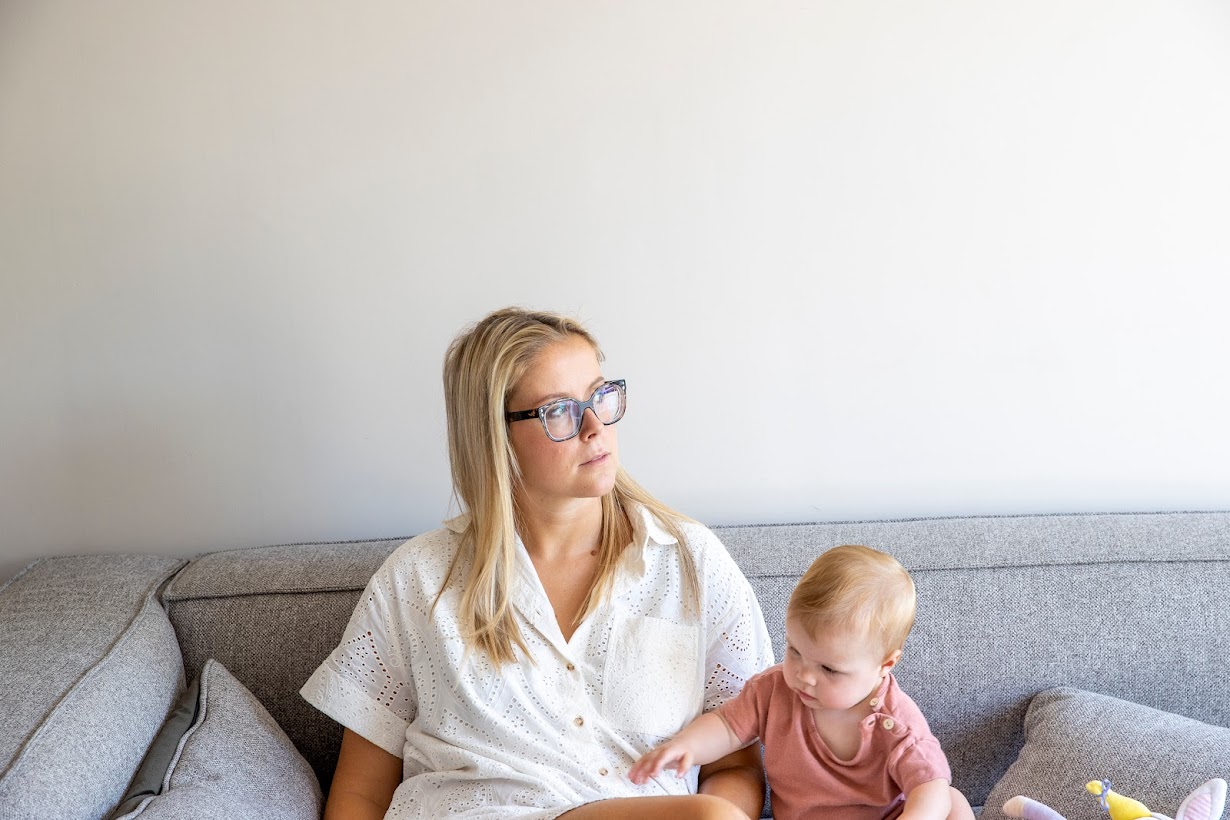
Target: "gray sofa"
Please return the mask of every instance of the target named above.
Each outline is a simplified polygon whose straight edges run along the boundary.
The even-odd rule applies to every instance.
[[[1230,604],[1230,512],[953,518],[731,527],[716,530],[756,589],[780,658],[783,607],[796,579],[818,552],[841,543],[863,543],[894,553],[913,573],[919,592],[919,614],[897,676],[923,709],[952,762],[955,783],[987,817],[999,817],[999,805],[1014,792],[1045,800],[1072,818],[1106,816],[1081,787],[1086,780],[1114,777],[1115,788],[1173,816],[1179,798],[1209,777],[1230,772]],[[299,817],[317,814],[335,762],[341,730],[302,701],[296,690],[336,642],[367,579],[400,539],[292,545],[205,553],[191,560],[145,555],[77,556],[38,560],[0,590],[0,815],[6,818],[99,818],[108,816],[143,817]]]

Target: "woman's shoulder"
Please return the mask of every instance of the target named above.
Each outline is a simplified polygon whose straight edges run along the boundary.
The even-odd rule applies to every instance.
[[[691,552],[698,566],[723,574],[728,574],[733,570],[738,571],[737,565],[728,548],[717,534],[707,526],[693,520],[682,520],[679,526],[684,535],[687,549]]]
[[[446,526],[417,535],[395,548],[386,559],[375,575],[384,577],[385,581],[402,590],[418,587],[430,588],[438,590],[447,575],[460,544],[460,532],[449,526],[452,522],[446,522]]]
[[[707,587],[733,582],[744,583],[744,578],[741,570],[720,538],[709,527],[695,520],[679,517],[673,521],[683,538],[681,543],[671,535],[669,530],[656,514],[642,507],[641,514],[644,518],[649,541],[664,546],[672,547],[687,552],[702,584]]]
[[[631,507],[630,516],[633,520],[634,531],[644,536],[648,541],[662,545],[673,545],[679,543],[671,531],[671,524],[683,535],[683,542],[680,546],[698,555],[714,549],[725,551],[719,539],[707,526],[695,520],[679,515],[671,515],[667,512],[654,510],[638,504]]]

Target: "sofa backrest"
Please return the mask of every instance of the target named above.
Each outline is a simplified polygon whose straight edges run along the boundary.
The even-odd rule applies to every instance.
[[[896,673],[902,688],[916,700],[950,759],[956,785],[978,806],[1021,749],[1024,712],[1033,693],[1063,685],[1098,692],[1222,726],[1230,726],[1230,703],[1225,696],[1226,657],[1230,657],[1230,513],[1213,513],[1113,514],[961,518],[720,528],[716,529],[754,586],[781,659],[784,607],[796,580],[820,551],[844,543],[866,544],[895,555],[912,574],[918,591],[918,616]]]
[[[214,552],[198,557],[180,572],[163,591],[162,599],[179,640],[187,679],[193,680],[210,657],[222,663],[262,703],[311,764],[327,794],[341,740],[341,726],[311,707],[297,691],[339,641],[362,590],[388,554],[406,539],[303,544]]]
[[[862,543],[893,553],[913,573],[919,593],[919,614],[897,674],[902,686],[919,703],[950,757],[956,785],[978,806],[1020,749],[1023,716],[1030,696],[1044,688],[1066,685],[1100,692],[1220,725],[1230,725],[1230,706],[1218,681],[1230,652],[1230,611],[1224,596],[1230,585],[1230,512],[951,518],[715,528],[757,592],[780,659],[784,606],[798,576],[821,551],[837,544]],[[264,703],[312,765],[327,791],[336,760],[341,728],[303,702],[296,691],[337,642],[362,589],[381,562],[404,538],[378,541],[296,545],[210,553],[191,562],[167,587],[162,598],[180,641],[187,676],[192,678],[210,656],[219,660]]]

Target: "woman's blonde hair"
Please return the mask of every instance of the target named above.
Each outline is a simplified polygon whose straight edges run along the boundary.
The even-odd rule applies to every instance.
[[[865,546],[847,545],[830,549],[815,560],[800,580],[787,604],[787,616],[796,618],[812,636],[826,628],[848,629],[880,642],[885,655],[902,648],[915,619],[916,593],[912,579],[902,565],[890,555]]]
[[[599,361],[604,358],[596,341],[577,320],[557,314],[511,307],[493,312],[463,332],[450,344],[443,364],[448,446],[454,495],[470,517],[436,603],[461,566],[467,567],[462,581],[458,615],[467,647],[483,651],[497,665],[516,660],[516,647],[529,654],[514,617],[510,597],[516,566],[516,535],[521,514],[516,501],[521,475],[507,431],[506,400],[544,349],[576,336],[591,344]],[[577,619],[582,620],[602,602],[610,590],[619,558],[633,537],[629,511],[633,504],[645,507],[678,542],[685,600],[692,612],[698,608],[699,594],[695,567],[679,523],[687,519],[664,505],[633,481],[620,466],[613,489],[602,498],[602,527],[596,580]]]

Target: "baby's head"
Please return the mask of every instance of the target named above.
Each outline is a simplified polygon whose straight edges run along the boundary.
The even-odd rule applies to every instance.
[[[902,565],[890,555],[865,546],[848,545],[831,548],[815,560],[800,580],[787,605],[786,616],[813,637],[825,632],[836,632],[865,641],[870,649],[879,651],[879,657],[886,658],[901,650],[915,619],[916,595],[913,581]]]

